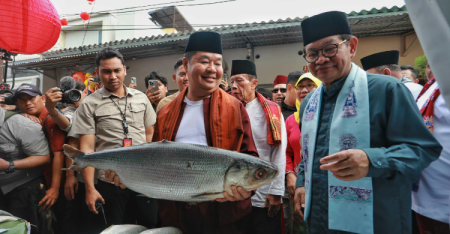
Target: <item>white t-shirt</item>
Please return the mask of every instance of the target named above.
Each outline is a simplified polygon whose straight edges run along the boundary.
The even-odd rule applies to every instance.
[[[175,142],[187,143],[208,146],[205,127],[203,111],[203,100],[199,101],[189,101],[185,96],[184,101],[186,104],[183,115],[181,120],[180,125],[175,138]]]
[[[450,197],[450,175],[449,171],[450,165],[450,111],[446,104],[442,95],[439,95],[434,104],[434,113],[433,120],[434,129],[432,134],[443,147],[443,149],[439,158],[422,171],[421,178],[419,182],[419,187],[417,192],[412,192],[412,209],[416,212],[426,217],[446,223],[449,223]],[[438,85],[436,81],[419,99],[417,103],[420,110]]]
[[[405,86],[409,89],[412,94],[414,98],[415,101],[422,90],[423,88],[423,86],[422,85],[411,82],[407,82],[409,83],[404,83]]]
[[[278,176],[270,183],[265,185],[258,189],[255,195],[251,197],[252,206],[263,208],[264,206],[267,194],[284,196],[285,191],[285,187],[284,183],[286,163],[286,158],[287,136],[284,119],[281,115],[281,125],[282,143],[278,146],[272,146],[267,144],[267,121],[265,113],[258,99],[256,97],[254,100],[248,103],[245,107],[248,113],[250,121],[253,138],[260,158],[275,164],[279,170]]]

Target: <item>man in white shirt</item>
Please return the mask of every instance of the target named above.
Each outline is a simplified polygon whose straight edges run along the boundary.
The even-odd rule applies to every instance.
[[[223,48],[220,34],[213,32],[197,32],[190,35],[185,51],[183,62],[189,81],[189,86],[183,89],[175,99],[159,110],[153,137],[153,141],[169,140],[177,142],[209,146],[236,151],[254,156],[258,155],[252,135],[249,117],[242,103],[219,88],[223,76],[222,60]],[[204,202],[194,205],[184,202],[158,199],[158,206],[162,227],[177,227],[184,233],[207,234],[211,233],[218,234],[236,234],[245,233],[248,227],[247,218],[252,208],[250,198],[254,191],[247,191],[242,187],[231,186],[232,194],[223,191],[224,198],[216,199],[217,202]],[[118,176],[113,172],[107,172],[109,178],[113,179],[116,185],[123,187]]]
[[[450,136],[450,111],[442,95],[440,95],[439,85],[432,74],[431,71],[427,65],[427,76],[431,75],[430,79],[425,85],[423,90],[419,96],[417,103],[425,123],[436,139],[443,147],[443,149],[439,158],[422,171],[421,177],[419,182],[413,185],[412,200],[412,208],[416,213],[417,222],[421,233],[450,233],[449,227],[450,179],[450,175],[448,171],[450,167],[450,146],[449,142]]]
[[[278,105],[266,99],[255,90],[258,83],[255,64],[247,60],[232,60],[231,80],[231,89],[235,97],[244,103],[250,119],[251,129],[256,147],[261,158],[271,162],[279,168],[279,174],[272,182],[258,189],[255,196],[252,197],[252,213],[251,211],[253,233],[281,233],[281,214],[280,210],[282,201],[281,198],[284,194],[284,172],[286,165],[286,156],[285,156],[287,140],[284,118]]]
[[[392,76],[396,78],[402,82],[410,91],[416,100],[418,96],[423,87],[422,85],[417,84],[412,81],[406,76],[402,75],[400,66],[398,65],[399,57],[399,51],[394,50],[392,51],[386,51],[373,54],[365,57],[361,59],[361,62],[364,70],[369,73],[385,75]]]

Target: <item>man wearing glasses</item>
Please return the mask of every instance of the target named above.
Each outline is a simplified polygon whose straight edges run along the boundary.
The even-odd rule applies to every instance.
[[[286,88],[287,76],[282,75],[278,75],[275,79],[273,85],[274,86],[272,92],[272,101],[278,104],[279,105],[281,105],[282,100],[286,97],[286,93],[287,89]]]
[[[411,184],[419,180],[421,171],[438,158],[442,148],[424,124],[414,100],[406,87],[398,80],[385,76],[367,73],[351,62],[357,52],[358,39],[353,36],[345,12],[327,12],[306,19],[301,23],[304,46],[304,57],[312,74],[323,82],[303,100],[300,109],[301,129],[302,161],[299,166],[295,194],[295,211],[308,222],[308,233],[411,233]]]

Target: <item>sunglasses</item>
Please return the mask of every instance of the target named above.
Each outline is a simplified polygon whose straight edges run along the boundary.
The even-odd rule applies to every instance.
[[[287,89],[285,88],[281,88],[279,89],[274,89],[273,88],[272,93],[278,93],[279,90],[281,93],[286,93]]]

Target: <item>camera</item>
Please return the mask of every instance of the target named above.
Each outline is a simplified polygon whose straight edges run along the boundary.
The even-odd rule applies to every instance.
[[[81,95],[80,91],[76,89],[64,90],[60,89],[62,90],[56,90],[52,92],[61,92],[63,93],[61,102],[63,103],[70,104],[74,104],[80,100],[81,99]]]
[[[9,105],[15,105],[14,95],[10,94],[1,94],[0,97],[1,97],[5,100],[1,101],[0,100],[0,104]]]

